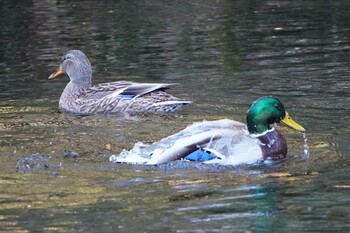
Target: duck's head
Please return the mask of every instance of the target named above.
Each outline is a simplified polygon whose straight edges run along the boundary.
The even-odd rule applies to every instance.
[[[82,51],[78,50],[69,50],[62,58],[62,62],[58,70],[50,75],[48,79],[52,79],[57,77],[63,74],[67,74],[72,82],[79,85],[87,86],[91,86],[92,72],[91,65],[88,59],[84,53]]]
[[[294,121],[285,110],[285,108],[281,101],[274,97],[270,96],[266,97],[263,97],[254,102],[249,109],[247,113],[247,122],[248,130],[250,134],[261,134],[271,129],[271,124],[279,123],[281,122],[294,129],[300,131],[306,131],[303,127]]]

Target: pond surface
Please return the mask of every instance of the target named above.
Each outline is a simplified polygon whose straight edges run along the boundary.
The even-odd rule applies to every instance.
[[[350,1],[204,1],[104,1],[54,1],[48,0],[16,1],[4,0],[0,6],[0,231],[15,232],[350,232],[350,162],[349,129],[350,97]],[[252,101],[263,95],[273,95],[280,98],[293,118],[305,127],[309,152],[305,157],[303,135],[283,127],[278,127],[289,143],[289,157],[278,163],[231,167],[227,167],[178,162],[157,166],[137,166],[109,163],[109,155],[120,153],[123,148],[130,148],[138,141],[150,143],[181,130],[191,122],[227,118],[245,122],[245,114]],[[58,111],[58,100],[68,80],[66,76],[50,81],[46,78],[58,67],[62,55],[70,49],[79,49],[85,52],[93,65],[94,83],[122,80],[141,82],[167,82],[181,84],[169,92],[179,97],[194,102],[178,113],[166,116],[145,115],[126,118],[117,115],[80,117],[63,114]]]

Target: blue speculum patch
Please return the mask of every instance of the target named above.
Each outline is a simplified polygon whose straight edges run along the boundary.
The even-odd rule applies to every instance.
[[[131,99],[135,97],[135,95],[122,94],[123,98],[126,99]]]
[[[212,153],[208,151],[202,150],[204,149],[198,149],[185,157],[184,159],[192,161],[201,161],[199,162],[207,161],[213,159],[218,157]]]

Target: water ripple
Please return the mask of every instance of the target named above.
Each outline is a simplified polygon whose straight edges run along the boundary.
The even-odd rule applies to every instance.
[[[271,214],[267,213],[263,213],[259,212],[254,213],[245,212],[241,213],[219,214],[208,215],[207,217],[199,218],[191,218],[190,221],[191,222],[195,223],[202,222],[218,221],[232,219],[242,218],[257,217],[266,216]]]

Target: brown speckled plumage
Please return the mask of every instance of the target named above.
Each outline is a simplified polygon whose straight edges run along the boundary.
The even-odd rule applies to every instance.
[[[127,81],[112,82],[99,84],[95,86],[91,86],[92,72],[91,65],[84,53],[78,50],[72,50],[62,57],[63,61],[58,70],[54,73],[50,75],[49,79],[52,79],[62,74],[66,73],[69,77],[70,81],[65,88],[59,100],[59,106],[62,111],[78,114],[87,115],[102,113],[133,112],[147,112],[160,113],[173,112],[185,105],[191,103],[190,101],[183,101],[163,91],[177,84],[149,83],[138,83]]]

